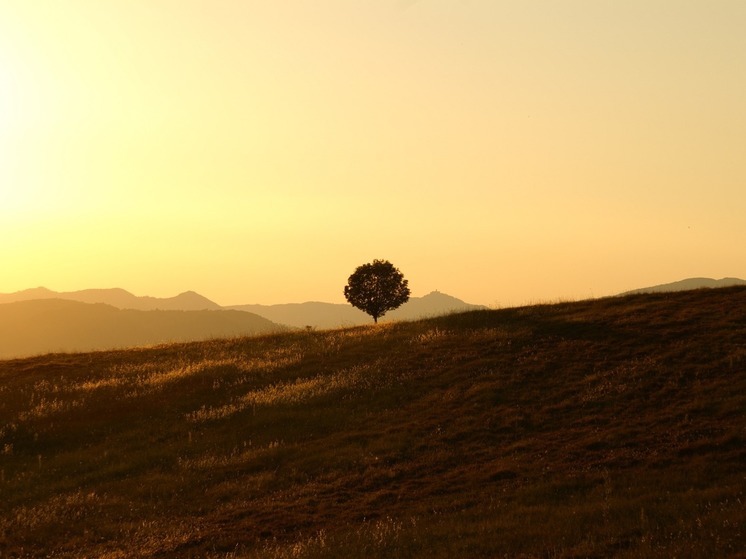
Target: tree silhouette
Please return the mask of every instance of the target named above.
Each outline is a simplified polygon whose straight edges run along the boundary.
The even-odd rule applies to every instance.
[[[344,295],[350,304],[372,316],[375,323],[388,311],[396,308],[408,301],[410,293],[408,282],[400,271],[387,261],[381,260],[374,260],[373,262],[359,266],[349,278],[344,290]]]

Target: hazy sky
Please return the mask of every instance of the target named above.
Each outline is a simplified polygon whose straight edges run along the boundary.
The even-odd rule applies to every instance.
[[[356,266],[377,258],[388,259],[405,274],[416,297],[437,289],[476,304],[500,305],[604,295],[693,276],[746,276],[746,1],[729,0],[1,0],[0,5],[0,293],[41,286],[61,291],[118,286],[140,295],[171,296],[191,288],[221,304],[321,301],[344,302],[343,285]]]

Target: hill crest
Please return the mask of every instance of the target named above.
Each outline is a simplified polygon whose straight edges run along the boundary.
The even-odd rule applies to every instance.
[[[694,277],[673,282],[642,288],[636,289],[622,293],[621,295],[626,295],[646,293],[660,293],[682,291],[705,288],[717,288],[746,285],[746,280],[728,277],[720,279],[716,279],[703,277]]]

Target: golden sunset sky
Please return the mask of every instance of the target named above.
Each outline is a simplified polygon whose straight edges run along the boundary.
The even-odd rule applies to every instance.
[[[344,301],[343,287],[356,266],[377,258],[389,260],[408,277],[414,297],[438,290],[473,303],[503,306],[550,300],[596,297],[694,276],[746,278],[746,1],[731,0],[1,0],[0,5],[0,293],[41,286],[60,291],[121,286],[137,295],[170,296],[192,289],[221,304]]]

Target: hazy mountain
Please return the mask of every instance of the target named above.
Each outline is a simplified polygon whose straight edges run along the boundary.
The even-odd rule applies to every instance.
[[[253,304],[232,306],[227,308],[234,310],[254,313],[276,323],[301,328],[308,326],[313,326],[319,328],[333,328],[367,323],[370,319],[367,314],[349,305],[315,302],[266,305]]]
[[[239,305],[226,308],[251,312],[264,317],[273,322],[301,328],[308,326],[319,328],[332,328],[372,323],[370,316],[348,304],[337,304],[317,302],[268,305]],[[478,305],[472,305],[454,297],[436,291],[422,297],[413,297],[398,309],[389,312],[380,320],[384,322],[390,320],[409,320],[461,311],[481,309],[486,308]]]
[[[488,307],[470,304],[452,296],[436,291],[434,291],[422,297],[413,297],[398,309],[389,312],[385,317],[394,320],[411,320],[457,312],[485,309]],[[371,317],[367,317],[369,322]]]
[[[0,359],[60,351],[64,352],[98,350],[148,345],[174,341],[184,341],[257,334],[279,330],[286,326],[301,328],[310,326],[321,329],[368,324],[372,321],[367,314],[349,305],[317,302],[271,305],[242,305],[224,308],[191,290],[171,298],[138,297],[123,289],[91,289],[61,293],[40,287],[9,294],[0,294]],[[409,320],[461,311],[484,308],[438,292],[433,292],[423,297],[414,297],[397,310],[387,313],[382,320]]]
[[[227,310],[213,311],[180,311],[158,310],[150,311],[124,310],[100,303],[93,304],[67,300],[46,298],[27,301],[20,301],[0,305],[0,359],[54,352],[88,351],[150,345],[168,342],[195,341],[213,338],[253,335],[282,330],[283,328],[264,318],[251,313]],[[198,299],[188,296],[181,298],[186,301]]]
[[[735,278],[724,278],[717,280],[710,278],[690,278],[679,281],[638,289],[622,293],[622,295],[645,293],[667,292],[682,291],[703,288],[711,288],[726,287],[738,285],[746,285],[746,280]]]
[[[171,298],[160,298],[145,296],[136,296],[123,289],[116,288],[110,289],[91,289],[69,292],[57,292],[41,287],[9,294],[0,294],[0,303],[6,303],[46,299],[59,299],[89,303],[103,303],[119,309],[129,309],[146,311],[153,310],[178,310],[185,311],[208,310],[218,310],[223,307],[192,291],[188,291]]]

